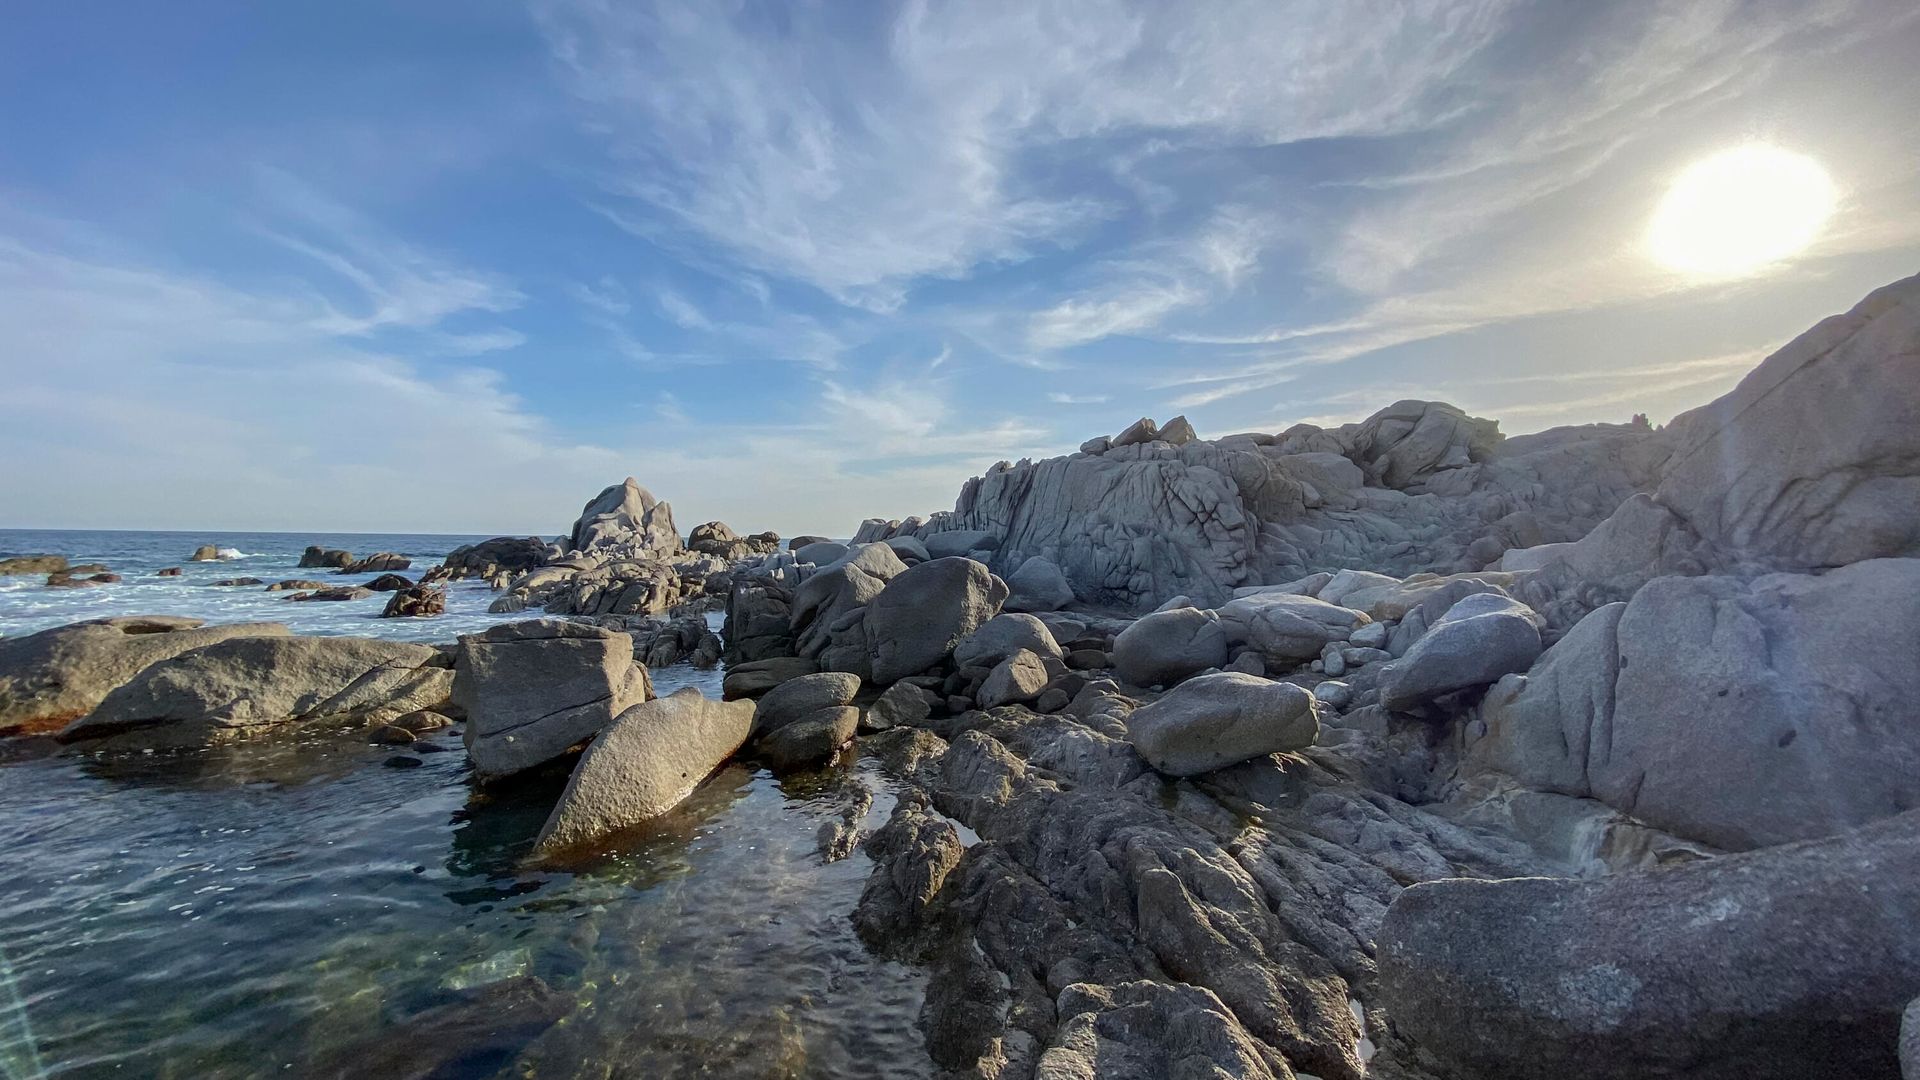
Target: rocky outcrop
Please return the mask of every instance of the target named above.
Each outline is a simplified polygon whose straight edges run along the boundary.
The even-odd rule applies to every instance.
[[[477,777],[489,780],[530,769],[551,760],[604,729],[618,715],[653,696],[646,666],[634,662],[632,637],[592,625],[555,619],[497,625],[479,635],[462,636],[452,693],[455,704],[466,711],[465,743]]]
[[[1010,611],[1025,612],[1048,612],[1060,610],[1076,600],[1071,583],[1057,564],[1042,556],[1034,556],[1025,560],[1007,579],[1010,591],[1006,606]]]
[[[380,614],[386,618],[407,617],[411,618],[435,616],[444,613],[447,598],[444,590],[423,586],[411,585],[394,592]]]
[[[336,571],[340,574],[385,573],[407,570],[411,565],[411,559],[393,552],[379,552],[354,561]]]
[[[102,740],[118,748],[183,748],[215,746],[311,725],[375,726],[419,710],[445,710],[454,678],[447,654],[430,646],[362,638],[249,635],[217,642],[156,662],[107,695],[92,712],[63,729],[59,737],[67,742]]]
[[[968,558],[952,557],[936,559],[905,570],[890,580],[867,606],[864,621],[873,682],[883,686],[923,671],[949,657],[956,645],[997,613],[1008,594],[1005,583],[989,573],[985,565]]]
[[[1910,812],[1832,839],[1589,882],[1541,879],[1437,882],[1413,886],[1395,899],[1380,929],[1380,990],[1396,1031],[1467,1075],[1494,1080],[1604,1080],[1624,1076],[1684,1076],[1715,1080],[1800,1080],[1815,1076],[1896,1078],[1899,1019],[1920,981],[1920,814]]]
[[[162,616],[138,616],[101,619],[68,625],[21,637],[0,639],[0,735],[52,733],[92,712],[110,693],[133,679],[150,665],[202,647],[233,638],[287,636],[286,626],[270,623],[249,623],[207,627],[202,620]]]
[[[559,554],[553,545],[537,537],[497,537],[474,544],[457,547],[443,559],[442,566],[448,570],[453,578],[477,577],[491,580],[502,574],[512,575],[521,574],[544,565]]]
[[[1300,686],[1232,672],[1221,672],[1186,681],[1154,702],[1132,711],[1126,720],[1127,738],[1149,765],[1169,776],[1193,776],[1266,755],[1300,750],[1312,745],[1319,734],[1316,698]]]
[[[218,561],[221,557],[216,545],[201,545],[194,550],[189,561],[200,562]]]
[[[674,525],[670,505],[657,499],[633,478],[629,477],[620,484],[612,485],[588,502],[567,537],[569,550],[585,553],[602,552],[630,557],[657,558],[678,554],[682,549],[680,535]]]
[[[746,537],[739,536],[723,522],[715,521],[696,526],[688,536],[687,546],[690,550],[729,559],[739,559],[754,555],[771,554],[779,550],[779,537],[776,533],[766,532]]]
[[[329,549],[316,545],[311,545],[306,548],[298,564],[298,568],[344,568],[353,564],[354,559],[350,552],[339,549]]]
[[[536,851],[547,856],[581,850],[618,831],[641,823],[675,807],[745,742],[753,723],[754,707],[750,702],[712,702],[691,686],[666,697],[636,704],[622,711],[582,755],[567,786],[536,840]]]
[[[0,576],[53,574],[68,571],[69,567],[68,558],[58,555],[31,555],[0,559]]]

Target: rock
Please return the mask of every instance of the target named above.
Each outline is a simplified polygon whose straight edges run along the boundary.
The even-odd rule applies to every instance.
[[[818,541],[793,551],[796,559],[801,563],[826,566],[836,562],[845,557],[850,550],[848,545],[830,541]]]
[[[1075,649],[1065,657],[1068,668],[1075,670],[1095,670],[1111,666],[1108,654],[1101,649]]]
[[[1183,414],[1173,418],[1161,427],[1156,440],[1173,446],[1181,446],[1196,440],[1197,436],[1191,424]]]
[[[120,582],[118,574],[102,573],[77,578],[65,573],[56,573],[49,576],[44,585],[49,588],[82,588]]]
[[[830,671],[800,676],[780,684],[760,699],[752,721],[756,736],[762,736],[823,709],[850,705],[859,691],[861,681],[856,675]]]
[[[371,590],[357,586],[340,586],[327,588],[311,592],[296,593],[286,599],[292,601],[349,601],[367,598],[375,595]],[[242,583],[253,585],[261,584],[257,579],[247,579]]]
[[[1344,708],[1353,700],[1353,688],[1349,683],[1331,679],[1319,683],[1312,689],[1313,698],[1330,708],[1336,710]]]
[[[1808,1077],[1895,1077],[1898,1020],[1920,979],[1920,813],[1910,812],[1835,838],[1589,881],[1540,879],[1443,881],[1417,885],[1395,899],[1380,930],[1380,994],[1397,1030],[1462,1073],[1491,1080],[1549,1077],[1578,1080],[1636,1076],[1802,1080]]]
[[[1920,998],[1916,998],[1905,1010],[1900,1028],[1899,1043],[1899,1054],[1902,1080],[1920,1080]]]
[[[723,697],[728,700],[756,696],[771,690],[789,680],[812,674],[818,670],[816,662],[803,657],[773,657],[729,665],[723,684]]]
[[[810,544],[825,542],[829,542],[831,538],[809,534],[803,534],[792,538],[787,542],[788,550],[796,553]]]
[[[1259,652],[1249,650],[1232,659],[1222,670],[1242,673],[1264,678],[1267,674],[1265,661]]]
[[[785,771],[829,762],[840,749],[854,738],[860,718],[860,710],[849,706],[830,706],[815,711],[760,736],[756,739],[756,749],[776,770]]]
[[[1513,776],[1529,787],[1598,800],[1655,828],[1721,848],[1738,850],[1824,836],[1920,805],[1920,727],[1912,722],[1920,681],[1920,560],[1867,560],[1820,575],[1774,574],[1748,581],[1722,576],[1657,578],[1624,602],[1588,614],[1525,675],[1508,677],[1490,690],[1480,711],[1488,733],[1469,747],[1469,762]]]
[[[1109,440],[1109,449],[1117,449],[1129,446],[1147,443],[1155,440],[1159,434],[1157,426],[1151,418],[1143,417]]]
[[[1011,612],[1048,612],[1060,610],[1075,600],[1075,594],[1064,573],[1056,563],[1042,556],[1034,556],[1025,560],[1007,580],[1010,594],[1005,606]]]
[[[1024,648],[997,662],[982,685],[978,695],[981,708],[995,708],[1003,705],[1031,702],[1045,689],[1049,681],[1049,674],[1039,655]]]
[[[450,727],[454,722],[451,718],[440,712],[429,709],[423,709],[402,715],[392,721],[392,725],[409,731],[417,736],[425,733]]]
[[[285,625],[254,623],[205,627],[201,620],[159,616],[111,618],[81,622],[19,637],[0,638],[0,735],[52,733],[93,711],[113,691],[153,664],[208,645],[234,638],[288,635]]]
[[[410,745],[416,739],[415,733],[407,728],[394,724],[383,724],[373,729],[369,734],[369,742],[381,745]]]
[[[1527,670],[1543,651],[1535,614],[1523,604],[1501,595],[1486,593],[1467,596],[1448,609],[1404,656],[1387,667],[1380,678],[1381,704],[1390,710],[1403,711],[1455,691],[1489,685],[1508,674]]]
[[[953,530],[931,534],[923,538],[924,546],[932,560],[965,556],[974,551],[991,550],[999,545],[999,539],[992,533],[982,530]]]
[[[1004,613],[987,620],[956,645],[952,655],[956,665],[962,667],[975,666],[990,667],[1024,648],[1040,656],[1059,658],[1062,654],[1059,646],[1045,624],[1030,614]]]
[[[571,550],[588,553],[602,551],[629,557],[660,557],[676,554],[682,550],[679,531],[674,526],[670,505],[657,499],[629,476],[620,484],[609,486],[587,504],[569,532],[568,545]]]
[[[850,547],[843,557],[816,570],[793,590],[789,624],[796,653],[822,661],[823,668],[840,664],[863,669],[869,668],[863,622],[856,631],[855,621],[865,618],[853,614],[877,598],[889,582],[909,569],[890,548],[879,542]],[[837,645],[834,662],[826,661],[826,653]],[[857,641],[857,657],[848,655]],[[855,673],[866,677],[871,671],[858,669]]]
[[[32,555],[0,559],[0,576],[9,575],[30,575],[51,574],[67,571],[69,567],[67,558],[59,555]]]
[[[239,577],[218,580],[210,583],[210,587],[240,587],[257,586],[263,584],[261,579],[249,577]],[[324,583],[299,583],[298,587],[305,588],[325,588]]]
[[[1223,666],[1228,660],[1228,636],[1224,627],[1210,612],[1187,608],[1148,614],[1132,623],[1114,639],[1113,663],[1123,680],[1144,687],[1174,683],[1205,670]]]
[[[535,851],[544,856],[586,848],[610,834],[651,819],[681,803],[697,785],[744,744],[754,721],[752,703],[710,701],[690,686],[669,696],[629,706],[593,741],[579,761],[566,788],[536,840]]]
[[[587,624],[554,619],[497,625],[478,635],[462,636],[452,698],[467,714],[464,739],[477,776],[487,781],[543,764],[604,729],[617,715],[652,696],[651,682],[645,666],[634,662],[631,636]]]
[[[364,584],[365,588],[377,592],[390,592],[408,589],[414,586],[413,582],[402,576],[395,574],[384,574]]]
[[[1297,686],[1228,671],[1189,679],[1150,704],[1135,709],[1127,719],[1127,737],[1146,762],[1167,775],[1192,776],[1265,755],[1300,750],[1312,745],[1318,736],[1318,713],[1313,695]]]
[[[388,618],[403,617],[428,617],[444,613],[446,601],[445,590],[419,586],[410,586],[393,594],[382,611],[382,617]]]
[[[177,577],[182,576],[182,568],[178,567],[169,567],[157,571],[155,576],[166,577]]]
[[[196,548],[190,557],[190,561],[199,562],[216,561],[220,559],[219,548],[214,545],[202,545]]]
[[[431,646],[353,637],[301,637],[271,635],[233,637],[155,662],[109,694],[91,713],[66,727],[59,735],[64,742],[110,738],[116,746],[148,748],[207,747],[317,724],[376,726],[417,710],[445,708],[454,680],[445,654]]]
[[[326,583],[319,581],[296,579],[289,579],[267,585],[265,591],[270,592],[316,590],[332,587]],[[230,579],[236,583],[244,583],[259,584],[258,580],[240,579]],[[215,582],[217,586],[226,582]]]
[[[930,717],[935,702],[929,692],[908,682],[901,681],[888,688],[868,708],[861,721],[860,732],[882,732],[897,726],[919,726]]]
[[[354,560],[350,552],[338,549],[329,549],[314,545],[306,548],[298,564],[298,568],[322,568],[327,567],[342,568],[352,565]]]
[[[687,546],[691,550],[714,554],[727,555],[741,538],[724,522],[712,521],[694,527],[688,535]]]
[[[392,552],[380,552],[355,561],[337,570],[338,574],[382,573],[410,569],[411,559]]]
[[[1384,649],[1388,644],[1390,628],[1385,622],[1371,622],[1351,630],[1347,640],[1352,645],[1365,648]]]
[[[1140,980],[1109,988],[1083,982],[1065,987],[1058,1000],[1059,1027],[1053,1042],[1040,1057],[1035,1077],[1047,1080],[1160,1080],[1172,1077],[1232,1077],[1250,1080],[1276,1080],[1293,1074],[1272,1052],[1250,1037],[1216,995],[1203,988]]]
[[[1111,438],[1107,436],[1098,436],[1082,443],[1079,448],[1079,453],[1096,456],[1105,453],[1111,446]]]
[[[545,565],[556,554],[557,548],[538,537],[496,537],[474,544],[457,547],[443,559],[442,568],[450,578],[476,577],[492,579],[502,574],[518,575]],[[350,558],[340,565],[351,563]]]
[[[865,627],[874,683],[884,686],[921,672],[945,659],[957,644],[998,612],[1008,593],[1004,582],[990,574],[984,565],[965,558],[942,557],[907,569],[892,578],[866,608]]]
[[[1252,644],[1266,656],[1271,670],[1282,670],[1319,656],[1328,643],[1347,640],[1354,631],[1370,621],[1368,615],[1311,597],[1279,593],[1260,593],[1234,599],[1219,609],[1219,618],[1230,642]]]
[[[379,1033],[343,1046],[293,1073],[309,1080],[360,1080],[365,1077],[410,1080],[483,1075],[502,1061],[510,1060],[573,1010],[576,1001],[573,995],[554,990],[536,976],[519,975],[489,984],[451,1003],[435,1006],[392,1025],[381,1024]]]
[[[1072,702],[1072,697],[1064,688],[1056,687],[1048,687],[1036,700],[1034,706],[1035,710],[1042,713],[1055,713],[1067,707]]]

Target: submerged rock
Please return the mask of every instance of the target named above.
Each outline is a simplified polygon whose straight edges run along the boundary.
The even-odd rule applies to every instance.
[[[128,616],[77,623],[21,637],[0,639],[0,735],[51,733],[90,713],[112,692],[155,663],[201,647],[234,638],[287,636],[287,626],[273,623],[249,623],[207,627],[198,619],[159,616]]]
[[[583,623],[558,620],[535,620],[498,625],[481,634],[462,636],[452,700],[467,713],[464,739],[477,776],[488,781],[543,764],[604,729],[616,716],[653,695],[646,666],[635,662],[631,636]]]
[[[673,808],[745,742],[753,724],[753,703],[712,701],[690,686],[666,697],[627,707],[588,747],[536,841],[536,852],[548,855],[585,848],[606,835],[640,823]]]
[[[1397,1031],[1465,1073],[1488,1080],[1608,1080],[1623,1076],[1684,1076],[1709,1080],[1803,1080],[1812,1076],[1896,1078],[1899,1018],[1920,982],[1920,814],[1909,812],[1839,837],[1589,882],[1546,879],[1440,881],[1414,886],[1395,899],[1380,930],[1380,991]]]

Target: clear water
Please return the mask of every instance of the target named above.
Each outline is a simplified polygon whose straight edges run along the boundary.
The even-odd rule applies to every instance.
[[[819,826],[849,813],[875,828],[893,806],[888,784],[869,760],[779,781],[750,763],[727,765],[674,814],[618,839],[601,860],[557,869],[530,864],[527,853],[561,786],[558,777],[482,793],[469,785],[457,734],[439,736],[440,753],[369,746],[357,732],[321,732],[215,752],[108,756],[54,752],[43,741],[0,742],[0,816],[9,834],[0,852],[0,1076],[215,1078],[268,1076],[597,1077],[919,1077],[931,1072],[914,1020],[925,984],[918,972],[868,955],[848,921],[871,866],[861,854],[829,864],[816,851]],[[533,1021],[486,998],[524,985],[531,976],[552,990],[558,1022]],[[721,673],[679,666],[654,672],[661,693],[691,684],[717,694]],[[129,566],[139,546],[172,546],[150,539],[60,553]],[[18,627],[47,616],[19,609],[20,591],[0,592],[0,619]],[[306,536],[280,542],[297,556]]]

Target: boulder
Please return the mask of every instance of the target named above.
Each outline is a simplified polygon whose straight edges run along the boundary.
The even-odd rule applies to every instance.
[[[63,626],[20,637],[0,638],[0,735],[52,733],[93,711],[113,691],[153,664],[201,647],[234,638],[288,635],[287,627],[275,623],[250,623],[207,627],[198,619],[157,616],[137,616],[100,619]]]
[[[928,719],[935,703],[933,696],[926,690],[907,682],[898,682],[883,692],[867,709],[860,726],[861,732],[878,732],[898,726],[918,726]]]
[[[1173,418],[1161,427],[1157,435],[1157,441],[1174,446],[1180,446],[1193,442],[1197,439],[1197,434],[1188,419],[1182,414]]]
[[[756,735],[764,735],[826,708],[850,705],[858,692],[862,681],[856,676],[848,673],[828,671],[796,677],[777,686],[760,699],[754,717],[753,728]]]
[[[588,747],[536,841],[535,850],[543,855],[580,850],[614,832],[636,825],[671,809],[688,796],[698,784],[743,745],[753,725],[754,708],[750,703],[710,701],[690,686],[668,696],[627,707]]]
[[[903,562],[909,566],[928,561],[933,557],[926,546],[916,538],[909,536],[890,537],[882,542],[892,549]]]
[[[202,545],[195,549],[190,557],[190,561],[198,562],[213,561],[218,561],[220,557],[218,546],[212,545]]]
[[[908,569],[891,579],[866,607],[865,630],[874,683],[884,686],[923,671],[948,657],[956,645],[998,612],[1007,595],[1007,586],[982,564],[967,558],[941,557]]]
[[[491,579],[501,574],[521,574],[544,565],[556,553],[553,545],[537,537],[497,537],[474,544],[457,547],[443,559],[442,568],[452,578],[478,577]]]
[[[797,654],[817,659],[833,644],[836,627],[845,632],[853,627],[845,621],[880,595],[888,583],[909,569],[888,546],[880,542],[852,546],[842,557],[817,569],[794,589],[788,622]]]
[[[261,579],[250,577],[238,577],[218,580],[210,583],[210,587],[244,587],[255,586],[263,584]],[[326,588],[325,583],[300,583],[298,587],[305,588]],[[273,591],[270,587],[269,591]]]
[[[567,536],[570,550],[589,553],[599,551],[631,557],[649,558],[673,555],[682,551],[680,535],[674,524],[670,505],[657,499],[633,478],[628,476],[621,484],[609,486],[587,503]]]
[[[1307,596],[1273,592],[1264,592],[1234,599],[1219,609],[1219,618],[1231,642],[1251,644],[1265,655],[1272,670],[1280,670],[1317,658],[1328,643],[1346,640],[1354,631],[1372,621],[1366,614]]]
[[[1108,449],[1117,449],[1152,442],[1158,437],[1159,432],[1156,424],[1151,418],[1142,417],[1118,434],[1108,440]]]
[[[1380,995],[1397,1031],[1462,1074],[1492,1080],[1606,1080],[1626,1076],[1683,1076],[1705,1080],[1803,1080],[1810,1077],[1898,1077],[1896,1043],[1901,1014],[1920,982],[1920,812],[1910,812],[1838,837],[1588,881],[1529,878],[1495,881],[1460,879],[1413,885],[1392,902],[1379,934]]]
[[[1007,580],[1011,592],[1006,604],[1007,610],[1019,612],[1049,612],[1059,610],[1075,600],[1075,594],[1064,573],[1056,563],[1042,556],[1034,556],[1025,560]]]
[[[1126,722],[1128,740],[1153,769],[1172,776],[1194,776],[1254,758],[1311,747],[1318,736],[1318,710],[1313,695],[1301,687],[1234,672],[1221,672],[1190,679],[1151,703],[1132,711]]]
[[[326,582],[298,579],[289,579],[267,585],[265,591],[270,592],[319,590],[331,587]],[[215,582],[214,585],[235,584],[259,584],[258,579],[230,579],[230,582]]]
[[[51,574],[67,571],[69,567],[67,558],[59,555],[32,555],[0,559],[0,576],[13,575],[30,575]]]
[[[797,769],[830,761],[840,749],[854,738],[860,718],[860,710],[850,706],[829,706],[817,710],[758,737],[755,749],[778,771]]]
[[[350,552],[313,545],[307,547],[297,565],[301,568],[343,568],[353,564],[354,559]]]
[[[429,617],[444,613],[447,595],[445,590],[421,586],[410,586],[393,593],[381,614],[383,618],[408,617]]]
[[[535,620],[497,625],[480,634],[462,636],[452,697],[466,712],[465,743],[477,777],[487,781],[543,764],[604,729],[616,716],[653,695],[646,666],[635,662],[631,636],[584,623],[556,620]]]
[[[932,559],[939,559],[965,556],[974,551],[991,550],[999,545],[998,536],[983,530],[951,530],[933,533],[923,538],[924,547]]]
[[[982,685],[977,697],[980,707],[989,708],[1032,702],[1047,687],[1050,677],[1046,667],[1038,654],[1023,648],[1001,660],[994,666]]]
[[[383,574],[364,584],[365,588],[377,592],[392,592],[412,588],[414,583],[400,574]]]
[[[182,568],[178,567],[169,567],[156,571],[155,576],[166,577],[177,577],[182,576],[183,572]]]
[[[1133,622],[1115,638],[1112,652],[1114,665],[1123,680],[1144,687],[1174,683],[1208,669],[1226,665],[1229,647],[1227,631],[1212,613],[1189,607],[1146,615]]]
[[[1381,705],[1391,710],[1403,711],[1459,690],[1490,685],[1506,674],[1526,671],[1543,652],[1536,615],[1526,606],[1501,594],[1485,593],[1467,596],[1448,608],[1403,657],[1386,668],[1380,678]]]
[[[826,540],[821,540],[793,550],[794,556],[800,563],[825,566],[835,563],[845,557],[849,551],[848,545]]]
[[[729,665],[723,684],[723,697],[729,700],[760,695],[790,680],[817,672],[818,666],[813,660],[803,657],[772,657]]]
[[[788,550],[796,553],[810,544],[824,542],[829,542],[830,538],[811,534],[803,534],[791,538],[787,543]]]
[[[953,656],[955,664],[962,667],[974,666],[989,667],[1023,649],[1044,657],[1060,658],[1063,652],[1046,625],[1030,614],[1003,613],[987,620],[954,647]]]
[[[346,566],[335,571],[340,574],[385,573],[410,569],[411,560],[404,556],[390,552],[379,552],[354,561]]]
[[[735,543],[742,539],[724,522],[712,521],[695,526],[688,535],[687,546],[691,550],[714,554],[727,554]]]
[[[115,746],[147,748],[207,747],[316,724],[376,726],[416,711],[445,709],[454,679],[445,653],[430,646],[354,637],[301,637],[272,635],[232,637],[154,663],[108,695],[91,713],[66,727],[59,736],[65,742],[111,738]]]
[[[338,602],[364,599],[375,595],[374,591],[358,586],[340,586],[326,588],[311,592],[296,593],[286,599],[299,602],[314,601]],[[244,584],[255,585],[260,584],[259,579],[245,579]]]
[[[1600,800],[1648,825],[1716,847],[1739,850],[1822,836],[1920,805],[1920,726],[1912,723],[1920,680],[1920,559],[1867,560],[1820,575],[1773,574],[1749,581],[1722,576],[1656,578],[1626,602],[1601,607],[1573,627],[1525,676],[1509,676],[1490,690],[1480,709],[1487,733],[1469,747],[1469,763],[1511,775],[1529,787]]]

